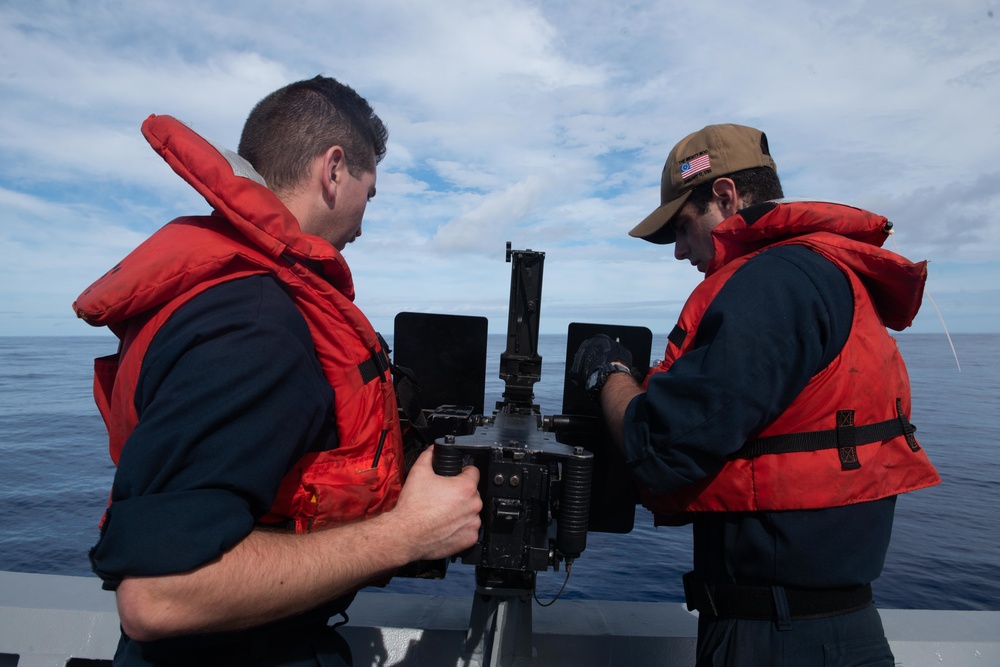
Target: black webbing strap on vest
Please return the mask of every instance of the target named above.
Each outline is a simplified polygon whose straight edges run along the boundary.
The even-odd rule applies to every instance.
[[[837,424],[836,428],[826,430],[770,436],[749,441],[730,457],[748,459],[767,454],[779,454],[816,451],[824,449],[838,449],[842,470],[851,470],[861,468],[856,448],[862,445],[889,440],[904,435],[912,451],[918,451],[919,447],[913,434],[916,430],[915,426],[906,419],[901,407],[901,399],[896,399],[897,417],[873,424],[859,426],[854,425],[854,410],[842,410],[837,412]]]
[[[391,367],[390,360],[387,352],[388,346],[380,334],[376,332],[380,345],[381,349],[377,351],[374,347],[369,349],[371,356],[357,366],[362,378],[362,382],[366,384],[377,378],[381,378],[383,382],[387,379],[386,373]]]
[[[420,403],[420,389],[412,370],[392,363],[390,356],[391,350],[381,334],[376,332],[382,352],[377,353],[372,349],[372,358],[357,366],[366,383],[379,376],[385,381],[385,370],[391,371],[391,377],[396,400],[402,440],[404,475],[407,474],[418,457],[429,445],[433,438],[426,437],[423,431],[427,426],[427,420]]]
[[[857,451],[856,430],[853,410],[839,410],[836,415],[837,425],[836,429],[838,454],[840,459],[842,470],[850,470],[859,469],[861,465],[858,459]]]
[[[897,417],[903,429],[908,445],[914,453],[915,452],[919,451],[920,447],[913,433],[915,432],[916,428],[909,423],[902,409],[902,399],[897,398],[896,403]]]
[[[376,332],[382,352],[377,353],[372,349],[372,357],[357,366],[366,384],[377,377],[385,378],[385,370],[390,370],[397,401],[397,407],[404,417],[411,423],[419,427],[426,427],[426,420],[421,409],[419,398],[419,388],[412,370],[392,364],[390,357],[391,350],[381,334]]]
[[[872,592],[870,584],[836,588],[811,589],[771,586],[754,586],[730,584],[708,584],[698,578],[693,571],[682,576],[688,610],[722,618],[754,620],[779,621],[783,617],[793,620],[803,620],[821,618],[854,612],[866,608],[872,601]],[[788,606],[778,607],[779,600]]]
[[[668,341],[680,348],[683,344],[687,336],[687,333],[679,324],[674,326],[670,333],[668,335]]]

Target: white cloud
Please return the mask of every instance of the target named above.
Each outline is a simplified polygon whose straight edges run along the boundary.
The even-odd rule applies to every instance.
[[[167,5],[43,1],[0,5],[0,250],[7,263],[0,311],[11,313],[0,332],[48,332],[63,316],[65,303],[156,227],[179,214],[204,212],[205,204],[144,144],[138,126],[149,113],[174,114],[217,143],[235,147],[244,118],[256,100],[285,83],[321,73],[341,78],[369,98],[390,127],[390,145],[361,239],[346,252],[358,281],[359,304],[384,323],[399,309],[473,312],[480,309],[503,327],[510,272],[502,260],[504,242],[547,252],[543,326],[558,332],[569,319],[647,319],[660,335],[699,275],[671,258],[671,247],[656,247],[628,238],[626,232],[656,206],[662,162],[674,141],[706,124],[725,121],[756,125],[767,132],[788,194],[846,201],[881,212],[895,221],[900,250],[912,258],[930,258],[936,300],[944,312],[954,305],[957,326],[998,331],[1000,320],[983,285],[997,284],[1000,126],[993,111],[1000,106],[1000,22],[980,0],[830,3],[783,0],[761,8],[732,0],[715,3],[607,3],[588,0],[411,3],[389,0],[343,6],[308,0],[289,6],[254,0],[239,4],[184,0]]]

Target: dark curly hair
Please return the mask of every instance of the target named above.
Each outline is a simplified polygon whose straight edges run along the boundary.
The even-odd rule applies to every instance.
[[[750,205],[773,199],[783,198],[783,192],[779,177],[775,171],[767,167],[757,167],[727,174],[723,176],[733,180],[738,192],[743,198],[746,205]],[[715,179],[694,187],[687,201],[693,203],[698,213],[703,214],[707,211],[708,205],[712,198],[712,189]]]

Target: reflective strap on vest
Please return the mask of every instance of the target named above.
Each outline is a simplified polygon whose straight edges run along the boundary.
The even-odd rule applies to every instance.
[[[768,454],[782,454],[815,451],[826,449],[838,449],[843,469],[847,470],[860,468],[860,464],[857,460],[856,447],[862,445],[889,440],[904,435],[914,452],[918,450],[914,448],[916,441],[912,434],[916,431],[916,427],[906,419],[901,410],[901,401],[897,401],[897,417],[877,423],[861,426],[854,426],[854,412],[847,410],[837,412],[837,428],[820,431],[775,435],[748,441],[741,449],[731,455],[731,458],[749,459]]]

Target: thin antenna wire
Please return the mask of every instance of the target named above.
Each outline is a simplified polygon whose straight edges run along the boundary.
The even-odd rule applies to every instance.
[[[931,302],[934,308],[937,313],[945,333],[955,360],[958,372],[961,372],[960,363],[952,339],[948,330],[941,312],[929,291],[925,286],[924,293]],[[892,239],[894,249],[896,250],[897,254],[901,254],[896,243],[894,229],[889,229],[888,233]]]
[[[962,372],[955,348],[940,311],[936,303],[930,293],[925,288],[924,292],[934,307],[938,315],[944,329],[947,338],[955,359],[958,372]]]

